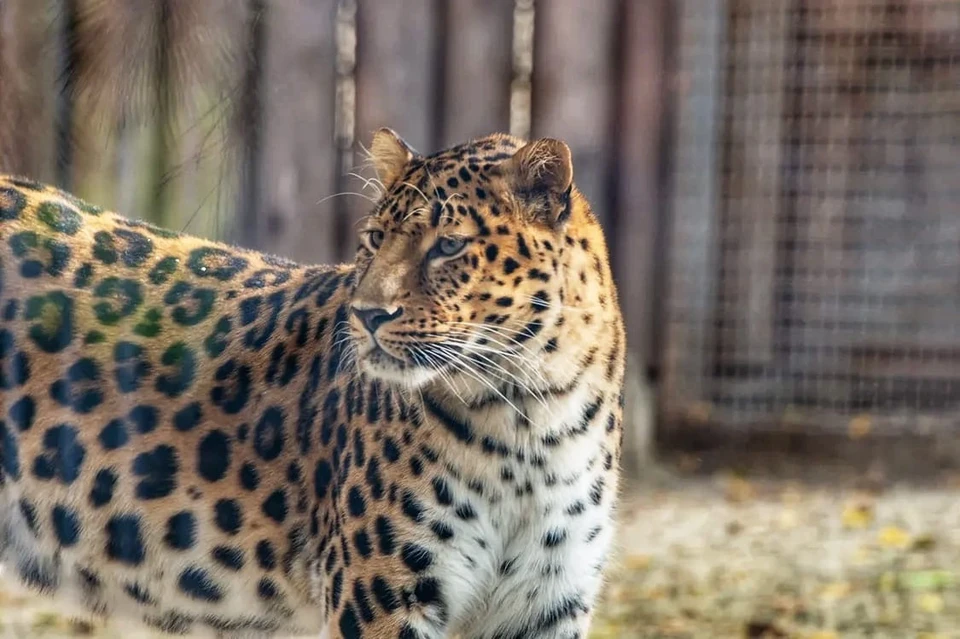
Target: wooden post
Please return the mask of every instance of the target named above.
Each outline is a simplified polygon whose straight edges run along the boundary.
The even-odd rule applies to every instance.
[[[176,155],[175,144],[171,132],[176,115],[176,102],[175,69],[171,48],[177,29],[173,16],[171,0],[156,0],[154,23],[156,41],[153,45],[154,60],[152,61],[153,83],[153,96],[156,113],[155,119],[152,123],[153,129],[151,155],[149,166],[151,173],[151,197],[149,208],[151,221],[162,227],[170,227],[171,223],[169,172],[173,164],[172,159]]]
[[[650,340],[653,309],[657,302],[653,297],[653,274],[659,228],[661,131],[663,116],[665,84],[664,33],[666,18],[665,0],[625,0],[621,30],[623,42],[619,118],[617,122],[618,161],[617,210],[615,216],[615,231],[610,234],[615,256],[615,270],[621,292],[621,303],[627,319],[631,349],[640,359],[644,368],[653,361],[654,351]]]

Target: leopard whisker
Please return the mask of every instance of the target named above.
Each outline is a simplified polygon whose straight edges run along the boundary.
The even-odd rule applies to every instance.
[[[479,366],[483,367],[483,371],[501,381],[508,383],[514,383],[518,385],[522,385],[514,376],[502,368],[498,371],[489,358],[485,358],[489,362],[474,362]],[[432,345],[438,349],[443,347],[444,356],[451,359],[458,353],[450,348],[455,346],[464,347],[464,344],[459,344],[452,340],[440,345]],[[471,354],[475,356],[479,356],[476,352]],[[462,347],[461,352],[466,351],[466,349]]]
[[[549,386],[550,382],[532,359],[528,359],[520,354],[506,351],[504,346],[495,340],[487,340],[501,347],[499,349],[491,346],[478,344],[474,341],[470,341],[468,346],[472,353],[485,353],[490,355],[490,359],[507,360],[503,363],[509,363],[511,368],[515,368],[518,372],[522,374],[527,383],[534,387],[540,385]]]
[[[415,191],[424,200],[425,204],[429,205],[430,199],[424,194],[422,190],[415,185],[410,182],[403,182],[402,185],[407,187]]]
[[[464,326],[470,328],[478,328],[491,333],[503,339],[508,343],[516,346],[530,357],[533,358],[539,357],[541,354],[531,349],[528,345],[524,344],[515,338],[508,335],[506,331],[512,332],[518,335],[528,335],[528,333],[511,329],[506,329],[501,326],[495,326],[487,324],[482,324],[470,322],[451,322],[450,324],[456,326]]]
[[[465,406],[469,405],[466,401],[454,386],[453,379],[446,374],[443,369],[442,362],[438,364],[424,349],[413,347],[417,353],[426,360],[429,368],[439,375],[443,382],[454,394],[461,402]]]
[[[445,357],[448,363],[452,366],[458,367],[463,372],[467,372],[475,379],[480,381],[499,394],[506,401],[506,397],[491,384],[480,372],[466,364],[459,356],[461,354],[444,345],[438,344],[432,345],[437,352]],[[508,383],[513,383],[519,385],[516,380],[511,377],[506,378],[496,375],[497,378]],[[509,375],[509,372],[503,371]]]
[[[386,190],[382,182],[377,177],[366,178],[359,174],[354,172],[348,172],[346,175],[357,178],[364,183],[362,190],[372,186],[376,192],[378,198],[382,197]]]
[[[484,351],[500,357],[504,357],[528,372],[536,375],[540,382],[545,384],[549,384],[549,382],[539,369],[535,367],[534,362],[537,361],[533,358],[526,358],[520,354],[509,350],[508,345],[496,339],[493,339],[487,336],[468,332],[451,332],[449,335],[465,338],[470,342],[472,347],[478,350],[483,349]],[[501,348],[498,349],[476,342],[481,338]]]
[[[333,194],[320,199],[316,204],[318,206],[333,198],[350,195],[360,197],[364,199],[373,204],[377,204],[377,200],[365,194],[356,192],[350,192],[346,191]]]
[[[349,331],[349,321],[342,320],[334,325],[333,332],[333,337],[340,336],[331,342],[331,350],[336,352],[343,347],[337,366],[336,371],[338,375],[342,370],[356,370],[356,368],[349,368],[356,365],[358,356],[356,346]],[[345,361],[349,366],[344,367]]]
[[[425,207],[413,207],[407,214],[403,219],[404,222],[408,220],[413,216],[419,213],[423,213],[429,210]]]
[[[488,373],[495,375],[500,380],[517,385],[531,396],[546,409],[548,405],[543,394],[529,385],[533,382],[522,368],[518,371],[525,374],[525,379],[522,379],[482,353],[482,348],[475,348],[477,345],[461,340],[454,339],[444,343],[460,347],[464,350],[483,360],[477,364],[483,366]],[[487,352],[497,353],[496,349],[487,348]]]
[[[474,370],[462,360],[450,360],[451,365],[458,369],[462,372],[482,383],[489,388],[508,405],[514,410],[517,415],[529,420],[528,416],[522,411],[508,398],[488,380]]]

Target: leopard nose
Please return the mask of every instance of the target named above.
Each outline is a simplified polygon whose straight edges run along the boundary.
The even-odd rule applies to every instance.
[[[383,308],[373,308],[361,309],[353,306],[352,312],[361,322],[368,331],[373,334],[384,324],[400,317],[403,312],[403,307],[397,307],[393,311]]]

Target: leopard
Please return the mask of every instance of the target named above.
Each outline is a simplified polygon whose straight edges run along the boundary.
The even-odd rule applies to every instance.
[[[574,184],[572,151],[563,140],[492,134],[421,154],[391,128],[375,130],[368,151],[379,195],[357,227],[354,261],[330,265],[300,264],[275,255],[176,232],[104,209],[54,186],[11,174],[0,177],[0,556],[5,581],[105,623],[129,623],[164,635],[419,639],[584,639],[590,630],[615,545],[623,422],[626,335],[603,229],[588,200]]]

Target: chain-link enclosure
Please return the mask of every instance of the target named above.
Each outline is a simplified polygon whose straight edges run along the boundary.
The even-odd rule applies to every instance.
[[[676,119],[672,147],[672,199],[668,217],[668,253],[663,406],[667,429],[674,423],[706,422],[737,430],[801,428],[809,432],[920,432],[960,424],[960,3],[955,0],[687,0],[678,4]]]

